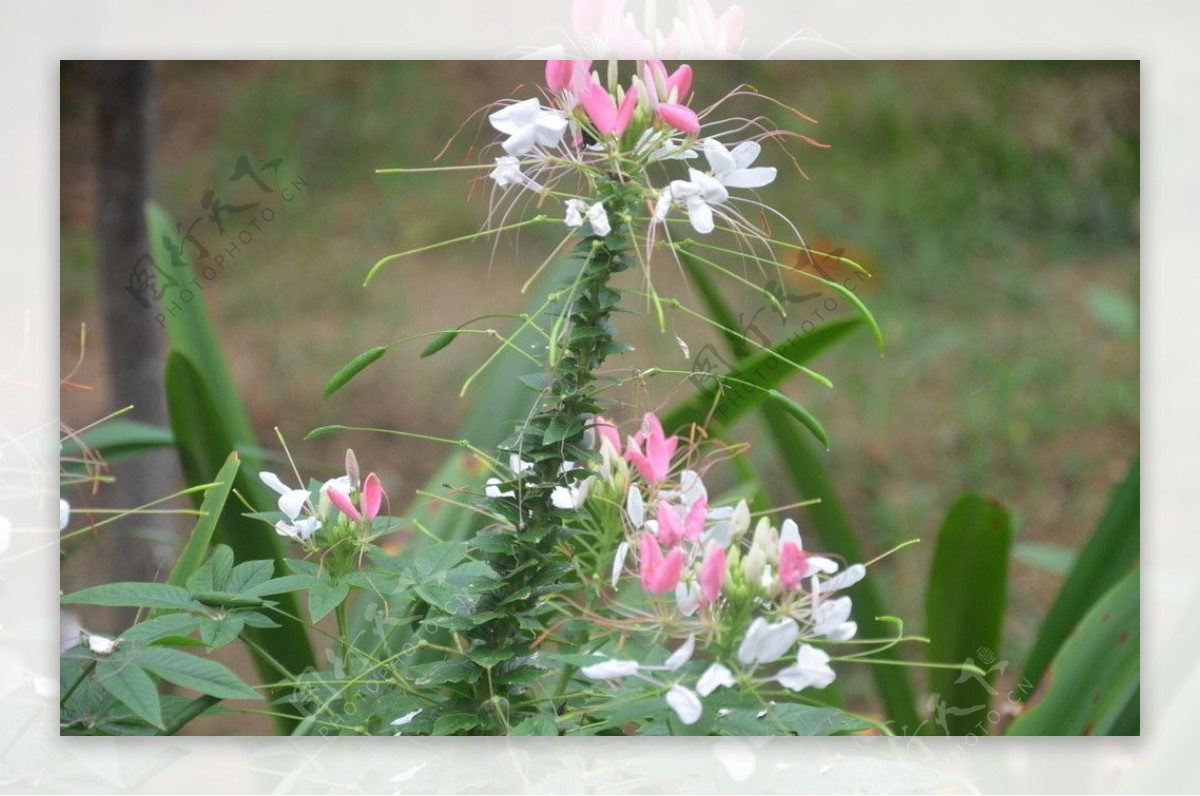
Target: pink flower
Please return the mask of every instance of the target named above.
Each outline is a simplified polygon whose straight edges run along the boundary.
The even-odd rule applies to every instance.
[[[715,546],[708,554],[702,566],[699,578],[702,602],[709,605],[716,600],[720,593],[727,567],[727,556],[723,547]]]
[[[626,93],[619,108],[611,94],[606,89],[594,82],[589,82],[579,93],[579,100],[600,135],[615,135],[619,137],[624,133],[630,122],[637,103],[637,89],[632,87]]]
[[[547,86],[553,93],[560,93],[566,91],[577,92],[585,86],[589,70],[592,64],[592,60],[572,60],[547,60],[545,73]]]
[[[658,522],[658,538],[661,543],[669,547],[677,544],[685,538],[694,541],[699,541],[702,534],[707,513],[707,497],[701,496],[692,505],[685,519],[681,519],[675,509],[669,504],[665,502],[660,503],[657,516]]]
[[[593,420],[592,427],[599,433],[602,440],[606,440],[611,444],[613,449],[619,453],[622,447],[620,435],[616,427],[612,422],[601,416],[597,415]]]
[[[639,555],[640,575],[643,588],[648,592],[657,594],[674,590],[680,579],[683,561],[682,549],[675,547],[664,558],[658,543],[652,534],[642,534],[639,545]]]
[[[378,514],[385,496],[380,480],[375,473],[370,473],[364,481],[359,500],[362,511],[355,507],[348,495],[336,488],[329,488],[326,493],[331,503],[350,519],[357,522],[364,518],[369,521],[373,520]]]
[[[648,483],[656,484],[662,481],[670,471],[670,463],[678,443],[678,437],[665,437],[660,421],[653,413],[645,413],[644,418],[645,431],[641,430],[629,439],[625,457],[635,465],[642,476]],[[645,448],[644,453],[642,446],[644,442]]]
[[[656,111],[659,117],[670,126],[686,134],[695,134],[699,132],[700,128],[699,120],[695,112],[685,106],[674,103],[660,103],[657,107]]]
[[[779,558],[779,575],[782,585],[786,588],[793,591],[800,588],[801,581],[808,568],[808,556],[799,545],[791,541],[786,541],[781,544]]]
[[[691,67],[685,64],[677,68],[675,72],[668,76],[666,72],[666,68],[661,60],[647,60],[645,64],[642,77],[649,91],[654,92],[650,102],[656,106],[660,103],[684,102],[691,87],[693,75]]]

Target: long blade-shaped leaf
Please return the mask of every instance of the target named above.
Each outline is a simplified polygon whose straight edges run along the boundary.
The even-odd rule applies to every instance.
[[[926,598],[927,636],[931,639],[926,653],[931,662],[957,664],[970,660],[984,669],[1000,651],[1002,622],[1005,610],[1007,573],[1011,540],[1011,523],[1008,513],[997,503],[975,495],[965,495],[954,504],[947,516],[938,535]],[[963,677],[954,669],[932,669],[930,673],[930,692],[955,710],[946,712],[944,732],[956,736],[967,735],[980,722],[975,708],[990,705],[992,693],[988,686],[995,678],[991,671],[986,678],[978,675]]]
[[[1137,722],[1136,702],[1140,683],[1140,573],[1135,570],[1128,573],[1089,610],[1059,651],[1036,691],[1031,680],[1023,679],[1018,688],[1029,693],[1029,709],[1011,725],[1009,735],[1105,735],[1114,733],[1129,734]]]
[[[1124,480],[1113,492],[1104,515],[1076,562],[1043,623],[1025,666],[1024,676],[1035,684],[1041,679],[1048,665],[1073,629],[1090,607],[1126,574],[1138,559],[1140,544],[1140,459],[1135,458]]]
[[[204,560],[217,526],[218,520],[227,500],[240,464],[239,456],[235,453],[230,453],[225,463],[217,475],[217,483],[206,492],[200,507],[203,515],[195,525],[181,554],[167,580],[168,584],[183,586],[191,575],[200,567]]]

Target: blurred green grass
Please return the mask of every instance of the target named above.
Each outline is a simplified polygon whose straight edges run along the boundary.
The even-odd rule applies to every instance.
[[[800,180],[770,147],[762,160],[781,166],[781,179],[763,194],[816,243],[848,251],[876,273],[861,289],[889,339],[885,357],[879,359],[864,336],[836,350],[818,365],[836,382],[833,392],[798,380],[787,391],[820,416],[834,442],[828,461],[836,484],[873,552],[915,536],[929,539],[954,498],[970,489],[993,495],[1013,511],[1018,538],[1074,549],[1099,517],[1110,485],[1120,478],[1139,445],[1138,340],[1139,75],[1137,62],[760,62],[696,64],[699,108],[742,81],[817,119],[818,125],[801,122],[784,110],[741,99],[730,101],[731,112],[761,113],[830,145],[829,149],[793,147],[809,179]],[[465,409],[457,388],[490,348],[481,340],[462,340],[430,362],[417,359],[418,346],[390,356],[325,405],[320,388],[340,365],[372,345],[520,306],[519,285],[557,240],[557,231],[533,231],[499,244],[475,243],[397,264],[364,291],[361,278],[379,256],[480,229],[487,213],[487,190],[474,190],[462,173],[376,177],[374,168],[427,165],[468,115],[501,96],[532,96],[541,64],[525,62],[343,62],[231,63],[176,62],[157,64],[159,111],[155,156],[158,197],[180,219],[197,214],[202,191],[226,178],[238,156],[252,147],[286,159],[312,186],[206,293],[261,441],[278,425],[292,442],[316,425],[339,422],[451,433]],[[63,362],[75,361],[79,322],[96,317],[92,220],[94,102],[85,64],[63,68],[62,312]],[[377,440],[324,438],[294,447],[303,460],[335,468],[343,445],[352,441],[364,466],[379,470],[400,502],[435,469],[439,449]],[[1022,656],[1060,578],[1054,572],[1016,563],[1007,632],[1009,658]],[[902,616],[919,617],[931,545],[875,568]],[[102,353],[93,347],[78,378],[99,388],[63,397],[63,420],[79,426],[105,409]],[[631,318],[620,323],[640,348],[630,362],[681,365],[674,338]],[[474,162],[489,133],[466,124],[443,162]],[[806,315],[783,322],[768,310],[757,317],[767,336],[790,335]],[[731,290],[730,298],[749,319],[763,304],[753,294]],[[695,353],[712,334],[686,323],[676,328]],[[665,268],[660,289],[686,298],[688,287]],[[755,446],[761,472],[771,472],[770,447]],[[778,483],[772,494],[782,504],[793,500]]]

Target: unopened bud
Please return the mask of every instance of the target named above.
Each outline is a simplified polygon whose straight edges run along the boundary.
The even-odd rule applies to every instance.
[[[360,482],[360,478],[359,467],[354,453],[351,449],[347,449],[345,460],[345,472],[350,478],[352,489],[358,489]]]

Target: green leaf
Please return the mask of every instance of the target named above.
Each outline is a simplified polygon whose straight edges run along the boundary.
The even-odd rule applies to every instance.
[[[483,722],[478,715],[458,713],[439,717],[434,723],[431,734],[435,736],[446,736],[453,735],[482,726]]]
[[[201,620],[200,627],[200,637],[210,650],[221,647],[237,639],[246,623],[242,615],[237,613],[227,613],[218,618],[206,617]]]
[[[202,608],[184,588],[167,584],[131,582],[118,582],[83,589],[60,598],[63,604],[83,604],[103,606],[198,610]]]
[[[537,715],[528,718],[516,725],[510,733],[515,736],[558,736],[558,730],[554,722],[545,716]]]
[[[317,622],[326,616],[345,600],[349,593],[349,586],[343,582],[336,582],[323,578],[314,582],[309,591],[309,609],[312,621]]]
[[[388,352],[389,346],[376,346],[357,356],[335,374],[326,385],[323,392],[323,396],[326,400],[362,371],[375,362]]]
[[[274,562],[266,560],[244,562],[233,568],[225,585],[225,590],[236,594],[243,593],[262,586],[270,580],[274,573]],[[252,596],[262,596],[262,594],[256,593]]]
[[[187,588],[193,592],[204,591],[219,591],[223,590],[233,568],[234,556],[233,552],[227,545],[217,545],[208,558],[186,581]]]
[[[198,628],[201,618],[197,615],[185,613],[170,613],[157,616],[138,623],[121,634],[122,639],[151,642],[160,638],[172,636],[185,636],[193,632]]]
[[[952,708],[963,711],[990,705],[995,674],[988,669],[992,661],[1000,657],[1002,626],[1006,603],[1006,586],[1012,531],[1009,515],[998,503],[976,495],[964,495],[952,506],[938,534],[926,599],[927,636],[931,639],[926,653],[930,662],[960,664],[969,660],[989,673],[986,678],[952,669],[933,669],[929,671],[930,691]],[[947,711],[945,732],[958,737],[968,734],[980,719],[975,713],[960,714]]]
[[[312,576],[304,574],[300,575],[289,575],[273,579],[259,585],[250,587],[242,591],[242,596],[267,596],[293,592],[311,587],[316,579]]]
[[[1030,702],[1027,710],[1008,729],[1008,735],[1105,735],[1114,731],[1129,732],[1130,702],[1138,695],[1140,680],[1140,573],[1136,570],[1130,572],[1093,605],[1061,648],[1035,692],[1033,680],[1025,678],[1017,686]]]
[[[1090,607],[1127,574],[1138,559],[1140,548],[1140,460],[1135,458],[1124,480],[1113,492],[1104,515],[1082,551],[1042,624],[1036,641],[1025,665],[1024,676],[1036,684],[1041,679],[1050,660],[1055,656],[1070,633]]]
[[[144,670],[135,665],[127,658],[114,658],[103,658],[96,665],[96,683],[129,709],[135,715],[159,729],[164,728],[158,692],[154,682]]]
[[[818,420],[801,405],[782,393],[775,389],[768,390],[768,396],[778,404],[790,415],[796,419],[811,432],[828,451],[829,447],[829,439],[825,430]]]
[[[1065,578],[1077,559],[1076,551],[1062,545],[1029,541],[1023,541],[1015,544],[1013,548],[1013,559]]]
[[[214,534],[218,520],[227,500],[240,464],[239,456],[234,452],[228,455],[215,480],[217,485],[206,491],[199,510],[204,513],[194,526],[186,544],[168,578],[167,583],[181,587],[201,566]]]
[[[220,663],[176,650],[162,647],[149,647],[137,651],[135,658],[136,663],[154,674],[179,686],[224,699],[260,699],[259,695],[231,671]]]
[[[450,345],[461,333],[461,329],[455,329],[446,331],[434,338],[421,352],[419,356],[423,359],[433,355]]]
[[[102,423],[84,432],[77,437],[71,437],[64,441],[60,457],[65,460],[81,457],[85,449],[94,452],[110,463],[149,451],[173,447],[175,443],[171,429],[139,421],[122,418],[116,418]]]

